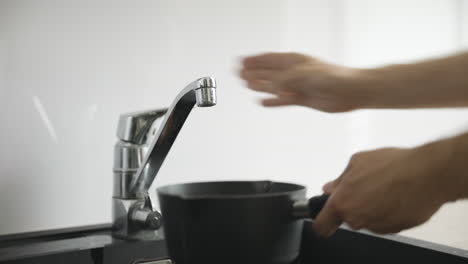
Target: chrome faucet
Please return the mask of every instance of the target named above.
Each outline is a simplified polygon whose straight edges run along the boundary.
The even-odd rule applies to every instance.
[[[127,239],[150,239],[156,236],[155,230],[159,229],[161,222],[161,214],[153,208],[148,191],[186,119],[194,106],[207,107],[216,105],[216,80],[212,77],[203,77],[191,83],[177,95],[171,106],[167,109],[122,114],[119,120],[117,132],[118,141],[115,146],[114,153],[114,183],[113,206],[113,220],[114,236]]]

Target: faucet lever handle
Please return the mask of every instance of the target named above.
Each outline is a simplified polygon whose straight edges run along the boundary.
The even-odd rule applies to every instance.
[[[131,143],[136,144],[144,144],[149,142],[156,132],[156,121],[161,119],[166,113],[168,109],[159,109],[153,110],[129,113],[122,114],[119,119],[117,131],[117,136],[120,140]]]

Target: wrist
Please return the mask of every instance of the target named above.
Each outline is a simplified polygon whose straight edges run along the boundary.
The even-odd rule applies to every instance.
[[[395,101],[392,97],[393,95],[389,93],[392,89],[389,89],[387,84],[389,79],[392,79],[389,76],[389,66],[384,68],[360,69],[354,69],[350,82],[350,85],[352,89],[356,104],[356,109],[369,109],[384,108],[388,107],[388,101]]]
[[[410,64],[395,64],[382,67],[366,69],[359,69],[356,74],[355,86],[359,87],[360,92],[365,95],[360,108],[374,109],[393,108],[413,108],[418,107],[425,91],[421,91],[421,84],[420,79],[425,79],[420,76],[425,74],[420,71],[415,71],[415,68]]]
[[[467,160],[468,158],[468,134],[462,135],[446,139],[446,144],[450,151],[450,155],[448,161],[447,172],[453,184],[451,189],[453,193],[452,194],[451,200],[455,200],[468,198],[468,176],[467,178],[468,164]]]
[[[428,184],[427,188],[435,190],[438,199],[443,202],[448,202],[466,198],[468,197],[468,183],[464,171],[466,170],[463,160],[460,159],[460,148],[457,137],[437,141],[415,148],[415,152],[418,153],[418,159],[424,163],[421,166],[422,170],[423,180]]]

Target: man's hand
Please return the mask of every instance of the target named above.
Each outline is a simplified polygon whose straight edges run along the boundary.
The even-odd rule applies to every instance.
[[[363,85],[358,81],[365,76],[364,71],[357,69],[326,63],[314,58],[295,53],[268,53],[261,55],[248,57],[243,60],[243,67],[240,72],[240,77],[247,82],[247,86],[252,89],[257,91],[269,93],[274,95],[274,97],[261,101],[264,106],[271,106],[301,105],[327,112],[341,112],[350,111],[362,107],[365,102],[369,100],[368,88]]]
[[[340,177],[324,186],[324,192],[331,195],[327,203],[316,219],[315,226],[318,233],[326,237],[332,235],[341,223],[345,222],[353,229],[367,229],[377,233],[395,233],[405,229],[419,225],[428,220],[445,202],[456,199],[457,181],[447,168],[450,163],[451,154],[450,141],[446,140],[412,149],[406,149],[388,148],[355,154],[351,159],[348,166]]]
[[[263,105],[268,106],[301,105],[327,112],[343,112],[365,108],[397,108],[401,109],[414,108],[463,107],[468,106],[468,76],[467,72],[468,64],[468,52],[447,57],[423,61],[417,63],[393,65],[370,69],[358,69],[327,63],[305,55],[294,53],[269,53],[245,58],[240,73],[241,78],[247,81],[248,87],[254,90],[274,94],[273,98],[262,100]]]

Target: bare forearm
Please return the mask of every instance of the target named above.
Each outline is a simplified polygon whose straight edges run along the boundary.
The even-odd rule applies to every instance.
[[[372,98],[364,108],[425,108],[448,107],[464,107],[468,106],[468,52],[448,57],[424,61],[412,64],[406,64],[392,65],[380,68],[364,70],[364,81]]]

